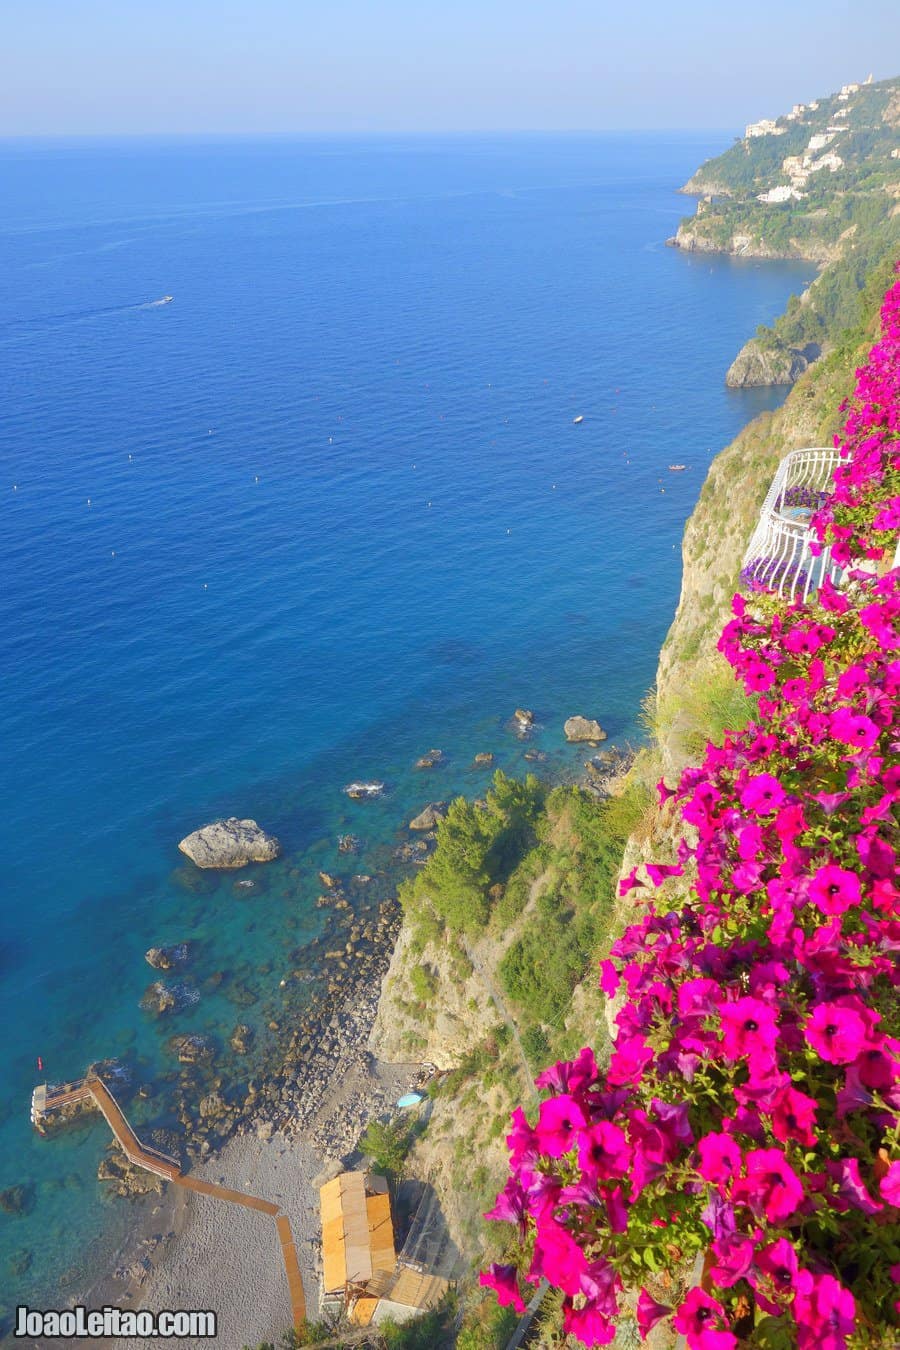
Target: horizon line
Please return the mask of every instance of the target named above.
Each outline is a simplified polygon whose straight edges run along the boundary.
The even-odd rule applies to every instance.
[[[237,131],[196,130],[90,131],[48,131],[0,132],[0,143],[31,141],[76,141],[193,140],[311,139],[334,138],[378,139],[401,137],[422,140],[432,137],[594,136],[615,135],[736,135],[733,129],[714,126],[648,127],[545,128],[537,127],[507,128],[449,128],[424,130],[413,128],[373,129],[261,130]]]

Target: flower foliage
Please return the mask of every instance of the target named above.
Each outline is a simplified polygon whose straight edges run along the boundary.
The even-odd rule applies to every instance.
[[[830,544],[833,558],[844,565],[862,559],[881,560],[893,546],[900,523],[900,407],[896,395],[900,382],[900,282],[887,292],[882,310],[882,340],[873,347],[866,365],[858,372],[854,396],[844,407],[849,414],[841,437],[836,439],[845,462],[834,472],[834,490],[826,503],[814,514],[812,522],[821,544]]]
[[[844,590],[825,583],[814,600],[780,610],[775,596],[736,597],[719,646],[747,690],[759,695],[759,717],[684,772],[677,788],[658,787],[684,824],[673,860],[635,869],[619,888],[642,902],[642,917],[623,933],[602,965],[601,986],[618,1008],[611,1056],[602,1068],[589,1047],[536,1080],[547,1093],[533,1124],[517,1109],[508,1140],[512,1174],[488,1217],[516,1224],[525,1264],[493,1267],[481,1277],[508,1304],[524,1307],[520,1283],[546,1280],[562,1291],[565,1328],[587,1346],[611,1342],[626,1290],[639,1290],[635,1316],[642,1339],[667,1318],[692,1350],[731,1350],[738,1344],[826,1350],[900,1343],[900,897],[896,883],[900,570],[881,575],[851,570]],[[859,376],[833,496],[815,519],[839,561],[882,558],[890,544],[887,502],[895,481],[900,415],[900,283],[885,297],[883,338]],[[670,1307],[644,1288],[649,1273],[684,1268],[703,1253],[701,1282]],[[675,877],[683,892],[676,909],[656,900],[656,888]]]

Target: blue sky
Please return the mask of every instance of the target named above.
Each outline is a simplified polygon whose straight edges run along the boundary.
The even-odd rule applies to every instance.
[[[39,0],[0,0],[4,20],[0,59],[0,134],[228,132],[363,132],[518,129],[739,128],[747,121],[778,112],[873,72],[877,79],[900,73],[900,4],[895,0],[756,0],[747,6],[700,0],[678,5],[669,0],[393,0]]]

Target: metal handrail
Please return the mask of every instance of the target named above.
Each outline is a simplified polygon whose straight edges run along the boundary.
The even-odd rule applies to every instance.
[[[742,574],[791,601],[804,600],[828,577],[836,584],[842,579],[842,569],[833,561],[829,546],[823,546],[816,556],[809,545],[817,540],[808,524],[814,507],[798,507],[809,514],[788,516],[785,511],[784,498],[791,489],[805,490],[811,494],[828,492],[832,486],[834,470],[843,458],[836,448],[812,447],[789,452],[780,463],[764,500],[757,524],[742,561]]]

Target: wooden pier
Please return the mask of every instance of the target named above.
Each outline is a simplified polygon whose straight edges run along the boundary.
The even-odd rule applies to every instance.
[[[175,1159],[140,1141],[107,1085],[96,1075],[90,1074],[83,1079],[60,1085],[43,1084],[35,1088],[32,1097],[31,1120],[40,1133],[45,1133],[44,1123],[48,1115],[67,1105],[89,1100],[100,1110],[120,1147],[131,1163],[186,1189],[267,1214],[274,1220],[288,1284],[294,1326],[299,1330],[306,1318],[305,1298],[296,1250],[288,1216],[282,1213],[277,1204],[185,1174]]]

